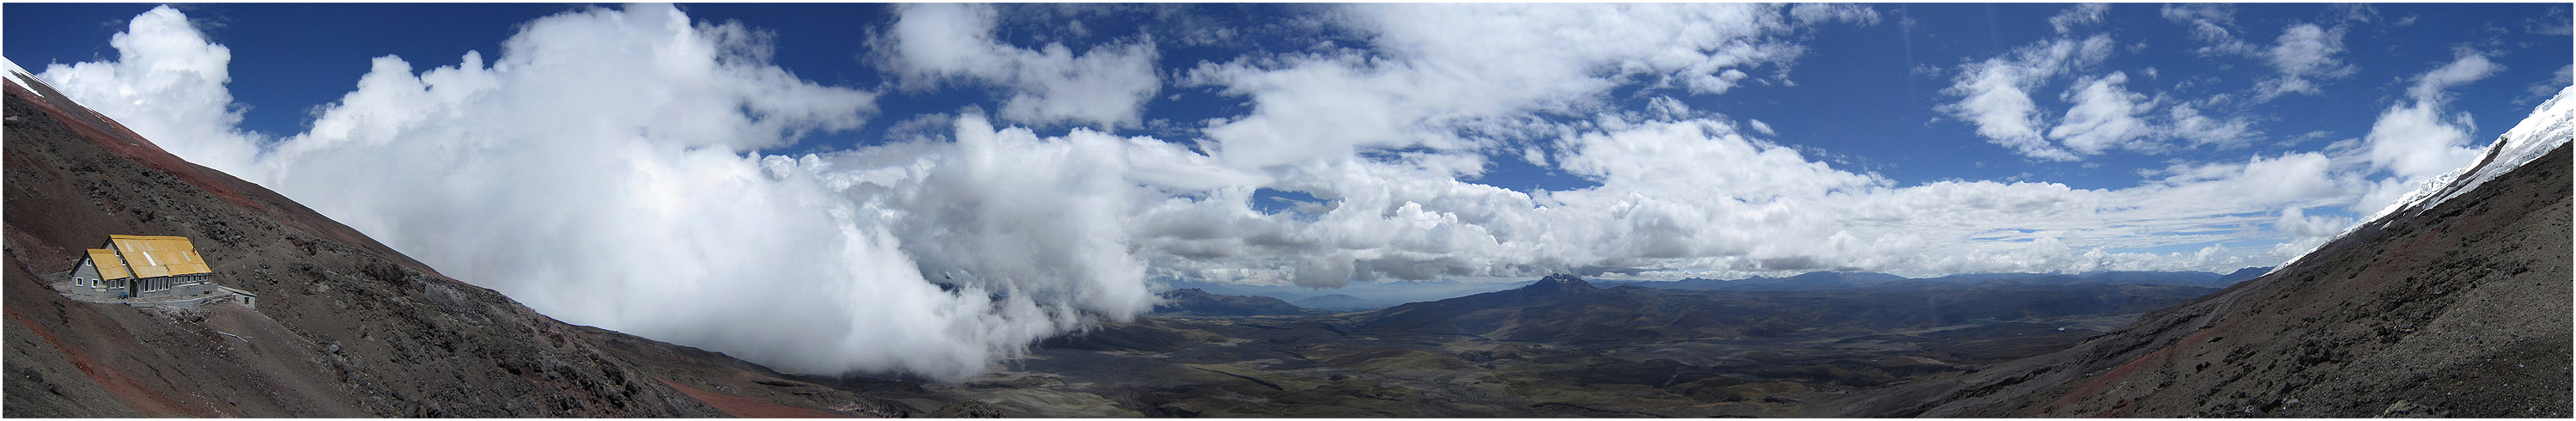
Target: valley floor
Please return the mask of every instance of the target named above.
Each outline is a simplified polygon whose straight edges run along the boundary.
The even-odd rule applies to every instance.
[[[2134,315],[2015,321],[1983,321],[1927,328],[1818,328],[1783,336],[1653,342],[1566,344],[1501,340],[1462,334],[1372,335],[1348,332],[1354,314],[1305,316],[1151,317],[1127,324],[1112,324],[1085,336],[1053,342],[1022,359],[996,364],[992,374],[957,384],[908,384],[904,387],[851,384],[873,395],[925,406],[952,400],[981,401],[1009,416],[1052,417],[1195,416],[1390,417],[1520,417],[1543,416],[1624,417],[1797,416],[1814,403],[1928,375],[1966,371],[1973,367],[2057,350],[2132,320]]]

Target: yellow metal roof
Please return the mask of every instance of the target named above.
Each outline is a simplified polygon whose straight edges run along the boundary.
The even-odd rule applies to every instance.
[[[125,266],[112,250],[106,249],[87,249],[86,254],[94,267],[99,271],[101,279],[118,279],[131,277]]]
[[[211,273],[210,267],[196,251],[188,238],[173,236],[152,236],[110,235],[110,242],[118,255],[122,257],[135,276],[145,278],[166,276]]]

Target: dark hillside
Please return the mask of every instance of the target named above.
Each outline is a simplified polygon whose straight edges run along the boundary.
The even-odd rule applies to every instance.
[[[2185,305],[2151,313],[2128,327],[2057,353],[2002,364],[1982,371],[1916,383],[1831,406],[1855,411],[1820,416],[2030,417],[2353,417],[2396,416],[2565,418],[2570,415],[2571,395],[2570,151],[2563,144],[2541,158],[2423,212],[2397,212],[2325,246],[2290,266]]]

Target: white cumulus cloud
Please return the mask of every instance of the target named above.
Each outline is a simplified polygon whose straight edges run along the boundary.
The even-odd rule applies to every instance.
[[[2187,141],[2192,146],[2213,146],[2223,148],[2242,146],[2260,133],[2244,115],[2224,119],[2209,117],[2191,103],[2179,103],[2167,107],[2167,135]]]
[[[2300,239],[2324,238],[2338,234],[2342,229],[2352,226],[2355,222],[2353,218],[2332,216],[2309,216],[2304,214],[2304,208],[2294,207],[2283,210],[2278,220],[2274,222],[2275,229]]]
[[[65,94],[98,112],[119,117],[119,122],[140,133],[164,134],[160,137],[191,139],[179,142],[163,141],[155,142],[176,155],[198,159],[201,165],[235,174],[247,169],[237,164],[249,162],[265,137],[236,129],[242,115],[223,85],[231,80],[228,65],[231,49],[210,42],[189,24],[185,15],[164,5],[132,18],[125,31],[115,34],[109,44],[119,53],[116,61],[50,65],[39,75]]]
[[[2353,67],[2343,63],[2338,56],[2344,50],[2342,39],[2346,29],[2340,25],[2329,30],[2314,24],[2301,23],[2286,27],[2274,46],[2264,52],[2264,57],[2278,73],[2257,83],[2256,100],[2265,101],[2287,93],[2318,94],[2317,79],[2329,79],[2345,77],[2355,72]]]
[[[1124,43],[1094,46],[1079,55],[1060,42],[1036,48],[1022,48],[994,39],[1000,13],[993,5],[918,3],[898,6],[898,19],[887,34],[873,43],[886,51],[884,61],[897,73],[904,76],[907,87],[924,88],[952,78],[997,86],[1012,92],[999,108],[998,116],[1012,121],[1035,124],[1076,123],[1111,129],[1139,126],[1143,107],[1162,87],[1154,66],[1159,54],[1151,38],[1144,35]]]
[[[1495,5],[1430,5],[1358,4],[1340,11],[1340,25],[1368,37],[1375,51],[1352,49],[1205,64],[1189,73],[1195,84],[1221,86],[1226,95],[1246,97],[1255,110],[1204,129],[1226,160],[1245,167],[1270,167],[1373,148],[1423,147],[1438,150],[1471,150],[1498,146],[1456,134],[1461,131],[1519,132],[1514,127],[1531,113],[1576,115],[1598,109],[1609,88],[1630,83],[1686,89],[1694,93],[1723,94],[1753,79],[1749,70],[1782,66],[1804,53],[1803,48],[1784,39],[1803,22],[1875,21],[1875,12],[1849,7],[1809,8],[1794,14],[1773,6],[1749,4]]]
[[[2145,95],[2128,91],[2124,86],[2128,79],[2124,72],[2114,72],[2107,76],[2076,81],[2076,88],[2067,92],[2068,100],[2074,103],[2059,123],[2048,132],[2048,136],[2058,140],[2078,154],[2095,155],[2114,148],[2148,149],[2153,147],[2152,143],[2135,142],[2152,133],[2152,128],[2142,115],[2155,106]]]
[[[2059,36],[2041,40],[1983,60],[1964,63],[1943,93],[1956,99],[1937,109],[1974,127],[1976,135],[2028,158],[2052,161],[2075,161],[2115,151],[2158,154],[2205,146],[2217,149],[2238,148],[2262,134],[2252,123],[2258,117],[2238,114],[2220,118],[2204,114],[2204,109],[2236,102],[2230,94],[2211,95],[2192,100],[2172,100],[2170,90],[2148,89],[2153,95],[2132,90],[2128,71],[2114,71],[2096,76],[2089,71],[2113,54],[2115,44],[2107,34],[2079,35],[2072,33],[2108,12],[2107,5],[2089,4],[2070,8],[2049,19],[2059,30]],[[2168,5],[2161,10],[2166,19],[2195,25],[2196,35],[2236,53],[2251,51],[2225,29],[2233,24],[2232,9],[2209,5]],[[2350,72],[2326,51],[2302,47],[2286,49],[2311,56],[2293,66],[2306,78]],[[2067,88],[2056,98],[2064,107],[2041,102],[2033,93],[2062,84]],[[2159,71],[2151,67],[2141,69],[2151,83]],[[2197,82],[2187,80],[2169,89],[2181,89]],[[2330,49],[2339,52],[2339,40]]]
[[[2351,206],[2355,212],[2374,211],[2394,202],[2419,184],[2469,163],[2477,157],[2484,145],[2471,144],[2475,123],[2466,112],[2452,113],[2447,108],[2449,88],[2489,77],[2504,69],[2478,53],[2464,52],[2452,62],[2416,76],[2405,98],[2382,112],[2365,137],[2367,162],[2372,166],[2389,172],[2393,177],[2381,180],[2372,193]]]
[[[1943,105],[1943,110],[1975,125],[1980,136],[2030,158],[2065,161],[2080,159],[2076,155],[2050,142],[2040,131],[2047,125],[2037,104],[2032,100],[2030,92],[2059,74],[2099,63],[2111,53],[2113,43],[2107,35],[2095,35],[2079,41],[2072,38],[2058,38],[2018,48],[2007,54],[1962,66],[1960,74],[1944,92],[1960,98],[1959,102]]]

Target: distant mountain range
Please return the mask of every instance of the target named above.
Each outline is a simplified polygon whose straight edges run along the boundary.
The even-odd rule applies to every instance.
[[[1480,293],[1511,289],[1525,285],[1531,281],[1500,282],[1474,282],[1450,280],[1367,283],[1354,283],[1337,288],[1316,288],[1301,286],[1269,285],[1249,285],[1180,280],[1165,280],[1172,290],[1195,289],[1213,294],[1277,298],[1307,309],[1330,311],[1349,311],[1370,310],[1414,302],[1431,301]]]
[[[1930,278],[1908,278],[1892,274],[1865,272],[1814,272],[1782,278],[1757,277],[1735,280],[1719,280],[1692,278],[1675,281],[1603,281],[1604,286],[1632,285],[1651,288],[1722,291],[1790,291],[1864,287],[1901,287],[2037,285],[2122,284],[2222,287],[2258,276],[2269,271],[2271,267],[2252,267],[2225,274],[2197,271],[2111,271],[2077,275],[2030,273],[2005,273],[1961,274]]]
[[[1382,308],[1394,305],[1380,301],[1372,301],[1345,294],[1330,294],[1297,300],[1295,304],[1301,307],[1312,309],[1332,311],[1363,310]]]
[[[1599,287],[1633,286],[1664,289],[1714,291],[1794,291],[1865,287],[1937,287],[2033,285],[2123,284],[2222,287],[2267,273],[2271,267],[2252,267],[2225,274],[2197,271],[2114,271],[2075,275],[2028,273],[1964,274],[1930,278],[1909,278],[1885,273],[1820,271],[1780,278],[1758,277],[1734,280],[1691,278],[1675,281],[1636,281],[1614,280],[1591,281]],[[1530,285],[1532,281],[1500,282],[1427,281],[1419,282],[1356,283],[1339,288],[1324,289],[1290,286],[1240,285],[1190,281],[1170,281],[1174,290],[1194,290],[1205,294],[1275,298],[1305,309],[1325,311],[1364,311],[1512,289]]]
[[[1807,328],[1854,327],[1873,329],[1917,328],[1997,321],[2038,320],[2137,313],[2178,304],[2217,290],[2209,286],[2094,283],[2054,284],[1923,284],[1916,288],[1779,290],[1775,291],[1711,291],[1647,288],[1631,285],[1603,288],[1569,275],[1555,275],[1516,289],[1399,306],[1358,314],[1358,331],[1382,335],[1471,335],[1503,340],[1569,344],[1667,341],[1775,336]]]
[[[1236,316],[1301,315],[1308,311],[1274,297],[1220,295],[1193,288],[1175,290],[1162,293],[1165,303],[1156,307],[1155,313],[1181,315]]]

